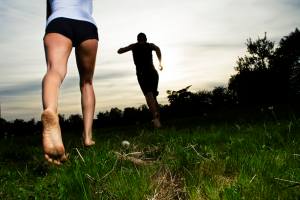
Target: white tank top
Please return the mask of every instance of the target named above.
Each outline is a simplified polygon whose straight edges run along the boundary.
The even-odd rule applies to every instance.
[[[93,8],[92,0],[49,0],[50,2],[52,14],[51,15],[48,19],[46,24],[46,28],[48,25],[53,19],[61,17],[78,20],[85,21],[92,23],[97,27],[97,26],[92,16]]]

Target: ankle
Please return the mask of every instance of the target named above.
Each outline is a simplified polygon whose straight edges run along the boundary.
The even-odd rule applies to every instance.
[[[91,131],[87,132],[84,131],[82,134],[83,137],[86,137],[92,135]]]
[[[50,112],[56,116],[58,116],[57,113],[57,109],[54,109],[50,107],[47,108],[46,109],[45,107],[44,112]]]

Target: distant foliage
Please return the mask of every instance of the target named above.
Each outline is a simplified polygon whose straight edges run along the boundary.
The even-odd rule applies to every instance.
[[[168,95],[168,100],[171,106],[177,107],[178,106],[185,104],[189,101],[190,98],[192,93],[190,92],[188,92],[188,90],[191,86],[191,85],[187,87],[178,91],[172,91],[168,90],[166,91]]]
[[[136,125],[142,123],[147,123],[151,122],[152,119],[150,111],[147,106],[146,104],[142,105],[138,108],[130,107],[124,109],[124,111],[121,110],[117,108],[113,108],[109,111],[101,112],[98,113],[96,123],[93,125],[96,127],[108,127],[119,126],[132,125]]]
[[[58,114],[59,119],[59,123],[62,131],[69,130],[74,130],[83,129],[83,120],[81,115],[80,114],[70,115],[68,119],[65,119],[65,115],[63,114]]]
[[[39,124],[35,122],[35,120],[34,118],[26,122],[22,119],[16,119],[12,121],[7,121],[1,118],[0,119],[0,133],[3,137],[4,135],[8,136],[12,136],[10,135],[16,136],[33,134],[39,131]]]
[[[282,78],[282,80],[286,83],[286,87],[289,93],[293,95],[299,95],[300,91],[300,33],[298,29],[296,28],[294,32],[291,32],[288,36],[284,36],[281,40],[278,47],[275,52],[273,64],[275,69],[277,73],[281,74]]]
[[[6,125],[7,121],[5,119],[1,118],[0,119],[0,133],[1,135],[5,133],[6,127]]]
[[[274,49],[274,42],[267,40],[266,32],[264,38],[259,38],[254,42],[250,39],[246,42],[247,51],[250,55],[243,58],[238,58],[237,65],[234,69],[238,72],[229,79],[228,88],[230,90],[236,95],[238,102],[244,105],[256,105],[289,102],[298,97],[300,92],[300,36],[299,31],[297,28],[294,32],[290,33],[290,35],[283,38],[276,49]]]

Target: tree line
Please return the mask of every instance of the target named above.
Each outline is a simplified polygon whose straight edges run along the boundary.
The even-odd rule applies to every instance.
[[[203,90],[196,92],[189,92],[191,85],[177,91],[167,90],[169,104],[165,105],[160,105],[162,116],[162,120],[167,119],[189,117],[204,114],[223,107],[242,107],[254,105],[272,105],[280,103],[286,103],[299,100],[300,94],[300,31],[296,28],[294,32],[291,32],[288,36],[284,36],[280,41],[276,49],[274,43],[267,39],[266,32],[263,38],[259,38],[255,41],[248,39],[246,43],[248,55],[243,57],[239,57],[234,68],[237,73],[231,76],[228,82],[228,87],[218,86],[211,90]],[[143,105],[137,108],[133,107],[129,107],[122,110],[116,107],[104,112],[99,112],[93,124],[94,128],[118,126],[135,125],[151,122],[152,116],[147,105]],[[27,122],[21,119],[17,119],[13,121],[6,121],[0,117],[0,134],[17,135],[26,135],[42,132],[42,125],[40,121],[36,122],[33,118]],[[62,114],[59,114],[59,123],[63,131],[72,130],[79,130],[83,128],[82,116],[79,114],[72,115],[67,118]]]

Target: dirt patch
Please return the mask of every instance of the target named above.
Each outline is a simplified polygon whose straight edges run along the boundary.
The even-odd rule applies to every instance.
[[[150,196],[146,196],[147,200],[157,200],[162,199],[166,200],[181,199],[179,200],[185,199],[185,193],[183,190],[181,186],[181,179],[179,175],[178,174],[172,175],[171,171],[170,171],[169,167],[165,166],[162,166],[159,171],[156,172],[151,178],[151,184],[150,189],[151,187],[153,191],[154,189],[154,194]]]

